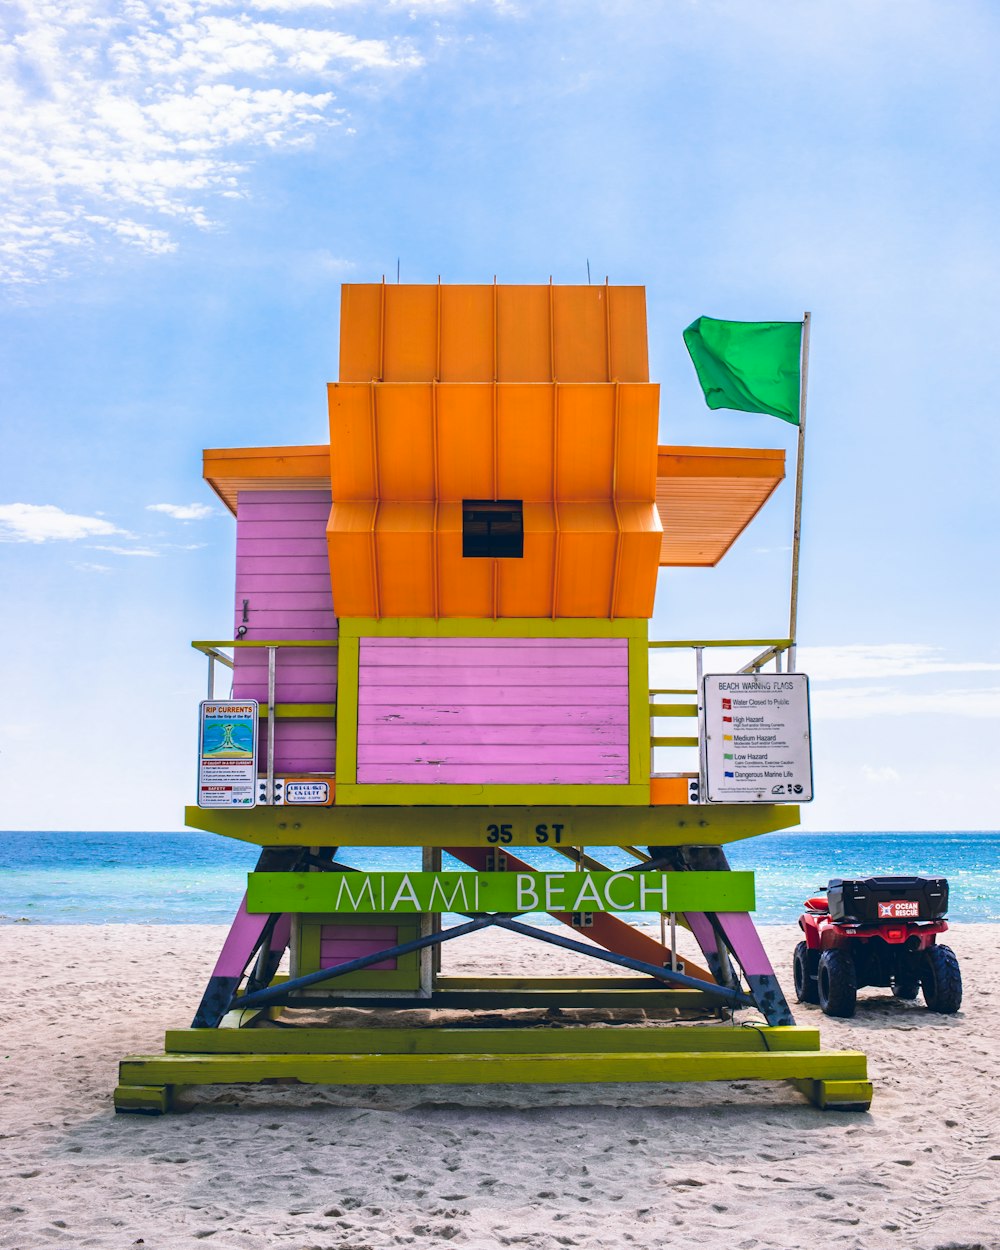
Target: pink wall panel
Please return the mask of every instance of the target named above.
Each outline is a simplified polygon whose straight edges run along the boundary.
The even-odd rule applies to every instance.
[[[602,705],[580,706],[525,705],[468,707],[444,703],[404,705],[371,704],[365,703],[359,709],[359,727],[400,726],[458,726],[466,734],[466,726],[544,726],[548,725],[613,726],[628,730],[628,706],[624,703],[614,706]]]
[[[325,531],[331,504],[329,491],[241,491],[238,498],[234,635],[245,622],[245,640],[330,640],[337,638],[337,624],[332,601]],[[279,649],[276,670],[276,702],[333,703],[336,698],[337,649],[333,648]],[[275,730],[275,770],[279,773],[333,772],[335,751],[334,720],[281,720]],[[267,700],[267,651],[236,650],[233,697]],[[261,725],[261,758],[266,760],[267,722]],[[243,620],[243,600],[247,600],[247,622]]]
[[[541,784],[628,783],[628,645],[625,639],[383,639],[363,639],[360,643],[358,781],[362,783]]]

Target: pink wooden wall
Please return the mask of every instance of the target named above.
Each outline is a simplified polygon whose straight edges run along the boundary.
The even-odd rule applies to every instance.
[[[338,924],[320,926],[320,965],[324,968],[334,967],[358,958],[376,953],[397,944],[399,940],[398,929],[394,926],[353,925]],[[369,966],[366,971],[382,969],[393,970],[397,968],[397,959],[391,958]]]
[[[337,638],[337,623],[333,608],[325,531],[331,505],[330,491],[241,491],[238,495],[234,637],[243,622],[243,599],[249,600],[246,640],[324,640]],[[280,649],[277,654],[276,702],[332,703],[336,700],[337,648]],[[283,720],[279,721],[275,741],[275,773],[333,772],[335,750],[334,720]],[[267,701],[267,649],[237,649],[232,697]],[[267,725],[261,722],[261,759],[266,758]]]
[[[628,783],[628,642],[624,639],[371,638],[360,642],[357,779],[359,783],[511,783],[515,784]]]

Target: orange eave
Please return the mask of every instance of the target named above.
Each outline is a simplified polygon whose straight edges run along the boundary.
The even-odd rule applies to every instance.
[[[330,489],[330,449],[328,444],[309,446],[221,449],[206,449],[203,453],[203,476],[228,509],[235,515],[238,491],[243,490],[295,490]]]
[[[783,450],[735,448],[660,446],[658,450],[656,501],[663,527],[659,565],[678,567],[709,567],[717,564],[765,504],[785,475],[785,454]]]

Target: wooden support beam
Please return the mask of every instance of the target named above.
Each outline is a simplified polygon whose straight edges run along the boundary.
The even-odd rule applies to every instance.
[[[822,1109],[853,1111],[867,1111],[870,1107],[873,1096],[873,1086],[869,1080],[835,1080],[798,1078],[791,1081],[813,1104]]]
[[[575,1052],[570,1049],[560,1053],[485,1054],[203,1055],[127,1056],[120,1065],[120,1083],[125,1086],[191,1085],[226,1083],[254,1083],[275,1079],[291,1079],[314,1084],[351,1085],[553,1083],[623,1082],[627,1083],[765,1080],[867,1081],[866,1056],[857,1052],[689,1052],[667,1053]]]
[[[631,1053],[819,1052],[820,1042],[819,1029],[795,1027],[764,1028],[684,1027],[671,1026],[638,1028],[624,1026],[606,1029],[488,1028],[251,1028],[235,1030],[192,1029],[167,1031],[165,1045],[167,1054],[329,1055],[342,1054],[474,1054]]]
[[[166,1085],[155,1086],[122,1084],[117,1087],[114,1093],[114,1108],[117,1113],[129,1113],[149,1115],[158,1115],[170,1112],[172,1105],[172,1086]]]

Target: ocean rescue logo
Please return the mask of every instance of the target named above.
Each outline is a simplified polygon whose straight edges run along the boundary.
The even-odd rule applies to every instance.
[[[919,917],[919,902],[915,900],[896,900],[884,903],[880,901],[877,905],[879,919],[914,919]]]

